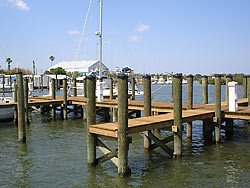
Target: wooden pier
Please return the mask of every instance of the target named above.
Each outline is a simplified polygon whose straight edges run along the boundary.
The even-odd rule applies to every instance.
[[[198,120],[203,121],[203,135],[205,143],[220,143],[221,139],[221,129],[225,129],[227,139],[231,137],[233,133],[233,119],[250,120],[250,115],[249,98],[238,99],[238,110],[234,112],[228,110],[228,98],[226,95],[226,101],[221,102],[221,88],[220,75],[216,75],[215,96],[215,104],[208,104],[207,77],[202,77],[203,93],[202,91],[203,104],[193,104],[193,80],[191,74],[188,78],[188,91],[187,104],[182,104],[182,83],[181,85],[182,75],[178,74],[173,77],[173,90],[174,96],[172,102],[159,102],[151,101],[151,78],[147,75],[143,78],[144,88],[144,101],[138,101],[134,100],[134,96],[128,101],[127,76],[123,75],[118,76],[119,88],[118,99],[113,99],[114,95],[109,99],[104,99],[103,102],[97,102],[95,97],[95,77],[91,76],[87,77],[87,92],[84,92],[84,96],[90,97],[77,96],[76,88],[73,91],[73,96],[67,96],[67,83],[65,79],[63,83],[64,88],[63,96],[55,96],[55,81],[52,79],[52,96],[31,97],[27,98],[27,84],[26,80],[23,89],[22,77],[22,73],[17,73],[17,81],[18,87],[15,87],[16,99],[17,102],[7,103],[1,103],[0,108],[13,108],[18,111],[15,121],[18,122],[18,133],[20,142],[26,142],[24,122],[29,123],[27,115],[30,109],[40,110],[41,113],[51,115],[54,120],[56,120],[56,110],[60,111],[62,119],[67,120],[69,113],[79,113],[87,120],[88,128],[88,164],[95,165],[110,160],[118,167],[118,173],[122,176],[127,176],[130,172],[128,165],[128,154],[129,146],[132,142],[131,134],[138,133],[144,133],[144,149],[150,151],[157,148],[160,148],[165,151],[168,157],[173,158],[179,158],[182,154],[182,137],[183,123],[186,123],[187,129],[187,139],[192,140],[192,122]],[[96,124],[96,113],[99,111],[107,112],[112,111],[113,115],[113,122],[108,123]],[[112,151],[104,143],[101,139],[103,137],[112,138],[117,144],[118,148]],[[160,139],[157,135],[162,128],[170,133],[168,137]],[[98,147],[105,155],[97,157],[95,152]],[[165,144],[173,142],[173,149]],[[141,111],[144,111],[144,117],[141,117]],[[243,92],[247,91],[246,87]],[[250,90],[248,84],[248,92]]]

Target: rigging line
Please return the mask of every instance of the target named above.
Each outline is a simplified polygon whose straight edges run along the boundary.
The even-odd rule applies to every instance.
[[[166,84],[165,84],[159,88],[155,90],[150,94],[152,94],[166,86],[168,85]],[[156,93],[155,97],[157,95]],[[152,97],[151,97],[152,99],[154,98]]]
[[[87,21],[91,6],[92,2],[92,0],[90,0],[89,5],[85,19],[84,24],[82,30],[80,41],[78,47],[75,58],[75,61],[77,61],[79,56],[81,46],[83,39],[85,29]]]

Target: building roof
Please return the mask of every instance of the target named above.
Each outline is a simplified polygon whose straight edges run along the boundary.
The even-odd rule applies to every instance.
[[[83,72],[88,72],[88,68],[98,62],[97,60],[93,61],[66,61],[60,62],[48,68],[48,70],[58,68],[56,67],[61,67],[67,71],[68,72],[76,72],[74,71]]]

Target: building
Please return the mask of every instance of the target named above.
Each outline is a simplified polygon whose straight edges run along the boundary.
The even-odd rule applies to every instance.
[[[67,71],[68,72],[88,73],[91,72],[97,72],[99,68],[99,61],[65,61],[58,63],[54,65],[49,68],[48,69],[48,70],[53,69],[60,67],[61,67]],[[102,70],[108,70],[108,69],[102,62]]]

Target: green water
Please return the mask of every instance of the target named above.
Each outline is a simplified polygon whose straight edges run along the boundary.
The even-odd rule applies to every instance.
[[[42,116],[37,113],[32,113],[31,125],[27,129],[27,144],[19,144],[17,141],[17,130],[13,123],[0,123],[0,188],[15,187],[32,187],[36,188],[49,187],[134,187],[242,187],[249,187],[250,183],[250,129],[248,123],[240,121],[235,121],[234,136],[232,140],[224,142],[219,145],[204,146],[202,138],[202,122],[198,121],[194,122],[193,131],[193,140],[191,145],[184,143],[184,154],[181,160],[177,160],[169,159],[165,153],[159,149],[151,153],[145,153],[143,147],[143,134],[132,134],[133,141],[129,149],[129,166],[132,172],[131,176],[127,178],[119,178],[117,175],[117,169],[115,165],[109,161],[94,168],[89,168],[87,164],[87,135],[86,122],[80,119],[71,119],[67,121],[58,120],[54,122],[49,120],[49,118]],[[164,100],[164,96],[169,97],[168,93],[172,93],[166,88],[155,96],[155,100]],[[110,139],[102,139],[105,143],[113,149],[115,149],[117,143]],[[200,87],[198,84],[194,90],[198,99],[200,96]],[[162,137],[169,133],[162,131]],[[103,121],[99,116],[97,121]],[[160,86],[152,86],[154,89]],[[184,131],[184,141],[185,139],[185,129]]]

